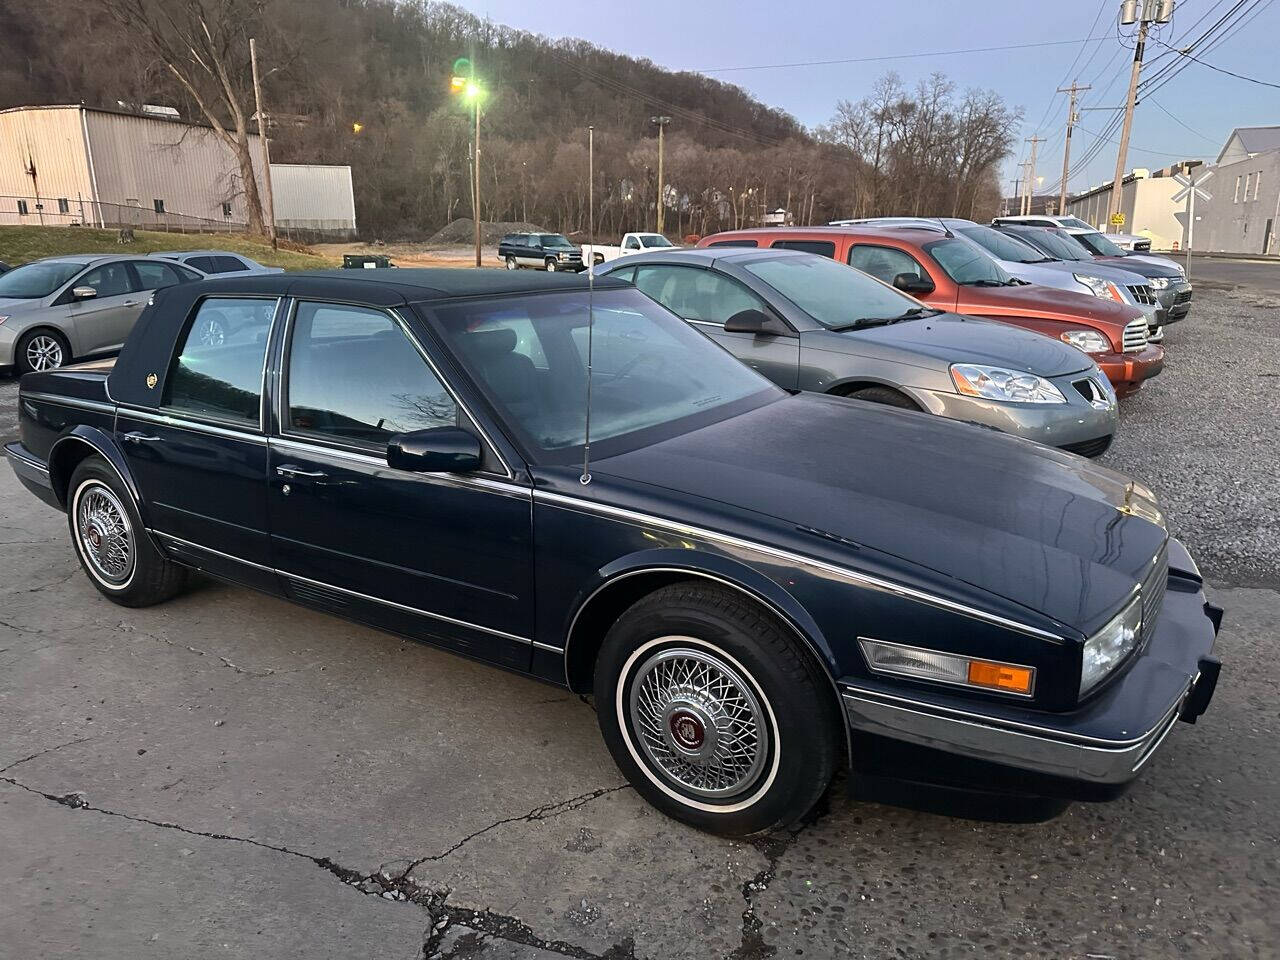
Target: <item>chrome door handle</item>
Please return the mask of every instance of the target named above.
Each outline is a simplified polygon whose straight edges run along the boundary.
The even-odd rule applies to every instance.
[[[296,466],[286,464],[276,467],[276,473],[280,476],[292,479],[322,479],[328,475],[322,471],[308,471]]]
[[[136,300],[127,300],[122,303],[123,306],[132,306],[136,305],[140,302]]]
[[[139,431],[132,431],[123,435],[123,440],[130,443],[138,444],[162,442],[162,438],[157,436],[147,435]]]

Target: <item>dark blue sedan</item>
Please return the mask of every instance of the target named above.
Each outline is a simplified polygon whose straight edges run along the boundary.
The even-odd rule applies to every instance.
[[[194,569],[594,695],[601,729],[616,762],[643,795],[668,814],[716,832],[746,834],[794,822],[815,804],[840,766],[1031,796],[1107,799],[1132,780],[1179,719],[1194,721],[1211,698],[1219,664],[1210,656],[1221,612],[1205,602],[1200,575],[1144,486],[1069,453],[916,412],[779,389],[647,297],[620,281],[498,272],[405,270],[226,278],[159,290],[117,360],[26,376],[20,386],[21,440],[5,450],[26,487],[68,515],[73,548],[95,588],[122,606],[152,605],[178,593]],[[227,319],[224,338],[201,338],[203,318]]]

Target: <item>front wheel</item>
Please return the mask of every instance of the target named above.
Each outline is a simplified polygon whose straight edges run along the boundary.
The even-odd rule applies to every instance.
[[[663,812],[700,828],[725,835],[746,835],[787,826],[807,814],[825,791],[835,771],[841,740],[840,718],[821,670],[775,618],[733,590],[691,582],[668,586],[638,601],[619,618],[606,636],[595,668],[594,687],[601,733],[617,764],[640,794]]]
[[[148,606],[168,599],[180,591],[189,580],[189,571],[161,555],[146,534],[131,495],[109,464],[101,457],[93,455],[82,461],[73,472],[68,489],[68,520],[72,539],[81,565],[95,587],[107,598],[120,605],[130,607]]]
[[[71,352],[67,339],[53,330],[39,329],[28,332],[19,339],[16,351],[16,360],[19,373],[37,372],[59,368],[71,360]]]
[[[510,271],[517,270],[519,265],[515,257],[510,255],[505,258],[506,269]]]
[[[548,272],[556,272],[558,269],[558,262],[553,259],[547,259],[545,262],[545,267]]]

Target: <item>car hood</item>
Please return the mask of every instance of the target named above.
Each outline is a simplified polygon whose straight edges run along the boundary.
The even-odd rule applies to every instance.
[[[994,287],[960,286],[956,311],[990,317],[1036,317],[1095,326],[1104,325],[1120,328],[1142,314],[1137,308],[1087,294],[1055,289],[1032,284],[1018,286]]]
[[[690,433],[594,463],[592,472],[678,492],[674,510],[693,496],[783,521],[795,536],[811,536],[815,555],[840,550],[854,569],[875,560],[875,552],[934,572],[936,581],[954,580],[1036,612],[1088,636],[1106,622],[1129,598],[1166,539],[1163,518],[1148,489],[1122,475],[1078,457],[992,431],[930,415],[822,395],[800,394]]]
[[[10,315],[28,311],[41,307],[44,303],[44,299],[8,298],[0,298],[0,313]]]
[[[1132,254],[1124,257],[1113,256],[1096,258],[1096,262],[1131,271],[1147,278],[1158,277],[1182,279],[1183,274],[1173,262],[1161,257],[1153,257],[1142,254]]]
[[[1054,377],[1090,369],[1094,364],[1076,348],[1041,334],[1000,323],[951,313],[942,314],[846,331],[823,331],[802,334],[804,345],[826,350],[859,353],[861,344],[873,343],[890,346],[926,356],[947,364],[961,362],[999,365],[1048,377]]]

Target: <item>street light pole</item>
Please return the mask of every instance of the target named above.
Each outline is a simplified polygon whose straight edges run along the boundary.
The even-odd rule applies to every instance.
[[[671,121],[670,116],[656,116],[651,118],[651,122],[658,126],[658,179],[656,225],[656,232],[660,234],[664,232],[664,129]]]
[[[477,92],[473,95],[474,103],[473,180],[473,206],[475,261],[475,266],[479,268],[482,264],[482,245],[480,191],[480,134],[481,98]]]

